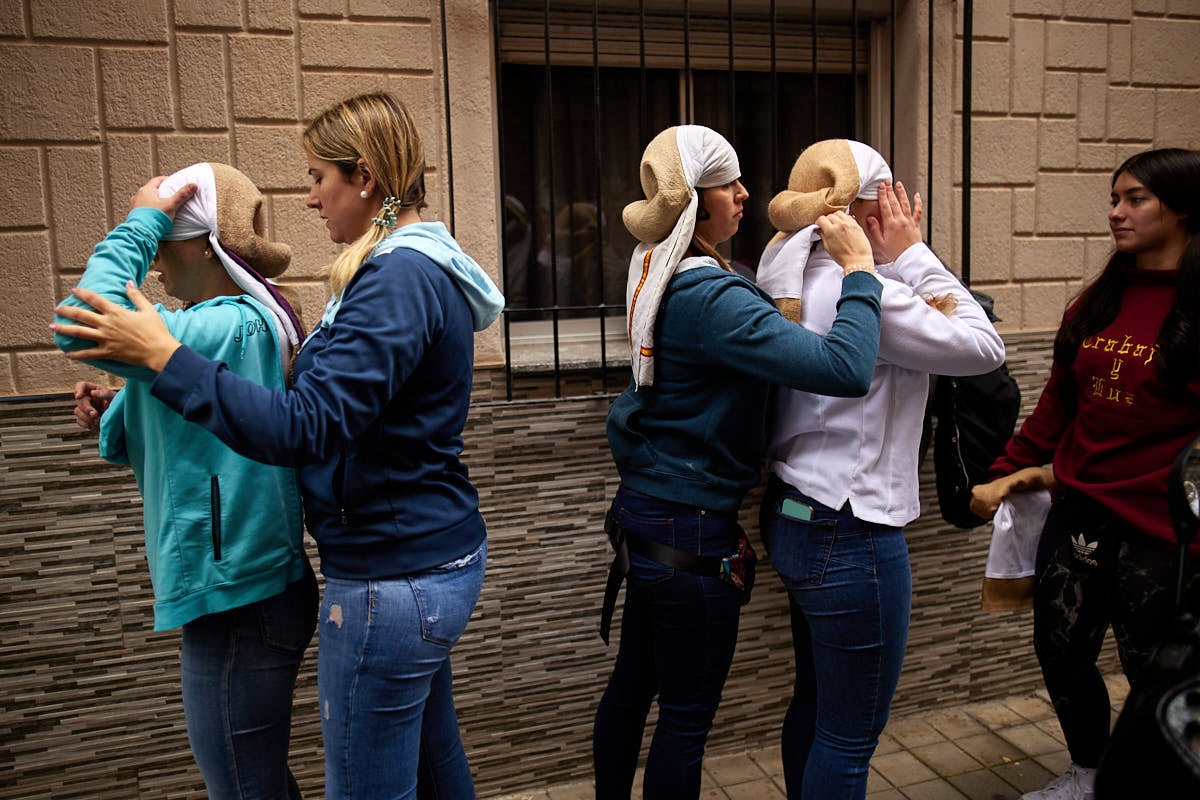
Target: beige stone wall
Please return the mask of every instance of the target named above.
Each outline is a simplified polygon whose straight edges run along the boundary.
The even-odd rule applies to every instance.
[[[992,0],[974,3],[973,133],[972,137],[970,247],[972,285],[994,295],[1004,331],[1056,328],[1066,302],[1101,268],[1111,249],[1106,219],[1112,170],[1133,153],[1156,147],[1200,148],[1200,0]],[[954,87],[954,113],[935,123],[934,141],[954,154],[953,197],[948,194],[950,175],[935,175],[934,243],[941,255],[958,266],[961,259],[961,80],[946,80],[947,68],[961,73],[961,37],[952,58],[938,71],[940,88]],[[946,9],[956,6],[955,32],[962,33],[962,4],[937,3]],[[950,33],[947,19],[940,30]]]
[[[303,122],[334,101],[363,90],[390,89],[411,106],[425,139],[431,207],[425,217],[451,222],[447,176],[454,171],[454,226],[464,247],[496,275],[498,245],[490,31],[486,0],[446,0],[452,121],[445,120],[440,5],[429,0],[103,0],[89,4],[55,0],[8,0],[0,4],[0,173],[0,396],[66,391],[77,377],[96,377],[94,369],[70,364],[54,350],[47,327],[53,305],[79,279],[93,244],[126,215],[129,196],[150,176],[168,173],[199,160],[223,160],[244,170],[267,194],[269,234],[294,246],[295,260],[283,280],[299,290],[308,320],[318,318],[326,296],[320,273],[336,253],[314,213],[304,208],[307,179],[299,138]],[[501,361],[499,331],[491,330],[477,340],[477,362],[490,365]],[[444,147],[449,127],[454,143],[453,161]],[[162,299],[152,278],[146,282],[154,299]]]
[[[46,327],[51,306],[77,281],[93,243],[124,216],[128,197],[144,179],[202,159],[227,160],[247,172],[267,192],[271,235],[293,244],[297,257],[285,280],[299,289],[310,319],[325,302],[320,272],[336,251],[303,203],[306,179],[298,139],[301,123],[335,99],[366,89],[392,89],[411,105],[426,137],[432,217],[450,221],[447,175],[454,172],[454,228],[464,247],[495,273],[498,267],[497,162],[491,33],[486,0],[446,0],[451,116],[445,118],[440,5],[429,0],[112,0],[83,4],[51,0],[9,0],[0,5],[0,261],[0,396],[62,391],[92,370],[69,364],[53,349]],[[1105,259],[1109,245],[1104,218],[1110,171],[1129,154],[1152,146],[1200,146],[1200,0],[992,0],[974,3],[971,271],[973,284],[994,294],[1006,331],[1054,328],[1066,302]],[[908,0],[897,21],[897,173],[921,190],[929,203],[932,242],[944,259],[961,270],[961,2],[934,0],[934,125],[926,125],[928,2]],[[502,362],[499,325],[476,341],[479,364]],[[931,141],[936,155],[933,176],[927,174],[925,152]]]

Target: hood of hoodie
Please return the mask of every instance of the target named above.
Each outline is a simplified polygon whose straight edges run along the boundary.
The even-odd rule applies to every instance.
[[[371,251],[371,258],[402,248],[412,249],[428,257],[444,270],[455,282],[463,293],[471,310],[475,332],[488,327],[499,315],[504,305],[504,296],[482,267],[461,249],[442,222],[422,222],[402,226],[391,233]]]

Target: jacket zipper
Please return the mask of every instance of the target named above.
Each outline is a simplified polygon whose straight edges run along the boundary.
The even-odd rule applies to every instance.
[[[210,496],[211,530],[214,560],[218,562],[222,560],[221,543],[221,508],[219,482],[219,477],[215,475],[210,478]]]

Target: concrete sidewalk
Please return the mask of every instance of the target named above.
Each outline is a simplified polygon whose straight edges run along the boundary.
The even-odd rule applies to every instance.
[[[1067,768],[1069,759],[1059,726],[1044,691],[1037,694],[1013,697],[894,717],[887,726],[871,764],[867,800],[1013,800],[1025,792],[1040,788]],[[778,746],[739,754],[709,755],[705,760],[702,800],[785,800],[783,772]],[[509,795],[497,800],[591,800],[594,796],[591,780]],[[1120,674],[1106,677],[1114,707],[1114,719],[1127,694],[1129,685]],[[635,786],[640,787],[640,772]]]

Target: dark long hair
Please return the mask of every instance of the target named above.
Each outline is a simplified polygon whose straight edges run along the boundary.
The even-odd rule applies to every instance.
[[[1168,209],[1181,216],[1190,237],[1179,263],[1180,274],[1173,305],[1165,317],[1156,340],[1159,350],[1156,362],[1159,377],[1172,387],[1181,388],[1200,371],[1200,344],[1197,327],[1200,316],[1200,200],[1200,154],[1186,149],[1169,148],[1146,151],[1132,156],[1113,172],[1112,183],[1127,171],[1158,198]],[[1114,250],[1102,272],[1074,301],[1057,333],[1054,345],[1054,359],[1065,367],[1071,365],[1083,340],[1105,328],[1116,318],[1127,282],[1127,273],[1135,264],[1135,255]]]

